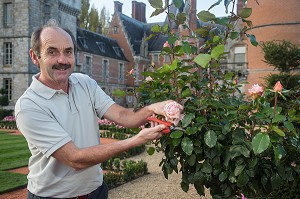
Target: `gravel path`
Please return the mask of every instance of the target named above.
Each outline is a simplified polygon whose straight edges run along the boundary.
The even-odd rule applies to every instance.
[[[187,193],[182,190],[180,186],[181,179],[181,175],[174,172],[173,174],[169,175],[169,179],[165,179],[163,173],[159,164],[162,158],[162,153],[156,153],[151,156],[145,152],[141,154],[130,159],[137,161],[142,159],[144,161],[148,163],[148,170],[149,174],[139,178],[120,186],[109,191],[109,199],[171,199],[187,199],[211,199],[211,197],[208,190],[206,190],[206,196],[200,197],[192,185]]]

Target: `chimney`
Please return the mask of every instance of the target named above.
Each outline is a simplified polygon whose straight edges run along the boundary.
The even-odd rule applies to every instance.
[[[121,12],[122,14],[122,9],[123,3],[122,3],[118,1],[114,1],[114,12]]]
[[[132,2],[132,18],[133,18],[139,21],[146,23],[146,4],[141,2],[138,2],[134,0]]]
[[[197,1],[195,0],[190,0],[190,8],[189,25],[190,27],[194,32],[197,28],[197,18],[196,14],[197,10]]]

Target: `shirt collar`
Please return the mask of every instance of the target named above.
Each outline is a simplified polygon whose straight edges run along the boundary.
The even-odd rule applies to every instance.
[[[30,86],[33,91],[38,95],[46,99],[48,99],[52,98],[55,94],[59,92],[64,92],[61,90],[56,90],[49,87],[45,85],[38,80],[40,73],[38,73],[32,77],[32,82],[31,86]],[[69,83],[70,85],[78,83],[78,80],[71,74],[69,78]],[[71,85],[70,87],[72,87]]]

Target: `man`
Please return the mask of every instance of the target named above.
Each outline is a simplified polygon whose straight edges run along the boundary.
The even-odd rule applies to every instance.
[[[34,64],[40,68],[40,73],[34,76],[31,85],[16,103],[15,110],[17,126],[25,137],[32,155],[29,160],[28,189],[28,198],[38,199],[43,198],[107,198],[108,190],[103,180],[103,174],[99,164],[116,155],[131,148],[155,139],[159,139],[165,126],[152,123],[151,127],[142,130],[139,134],[128,139],[108,144],[99,145],[99,133],[97,117],[108,119],[126,127],[138,127],[146,122],[146,118],[154,114],[163,114],[163,107],[171,101],[165,101],[149,105],[135,112],[131,109],[127,109],[115,104],[111,98],[102,91],[95,81],[85,75],[73,73],[75,61],[75,40],[70,31],[58,27],[55,21],[51,21],[46,25],[34,31],[31,38],[30,56]]]

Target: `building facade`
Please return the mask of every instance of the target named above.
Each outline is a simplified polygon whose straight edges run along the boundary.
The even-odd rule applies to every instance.
[[[77,16],[80,12],[81,6],[81,0],[66,0],[62,1],[58,0],[0,0],[0,61],[0,87],[7,89],[10,105],[13,106],[18,99],[29,86],[33,75],[39,72],[38,68],[33,64],[29,56],[30,38],[32,32],[35,28],[44,24],[51,18],[55,19],[68,28],[76,35]]]
[[[248,1],[247,6],[252,8],[252,13],[249,18],[253,23],[253,28],[249,32],[255,35],[258,42],[261,42],[277,40],[286,40],[298,45],[300,44],[300,0],[288,0],[284,1],[278,0],[274,0],[272,1],[259,1],[259,5],[254,1]],[[248,76],[249,88],[252,84],[259,83],[263,85],[264,81],[263,77],[265,77],[272,73],[277,73],[272,66],[267,65],[264,61],[262,50],[259,46],[255,47],[248,42],[247,54],[249,75]]]

